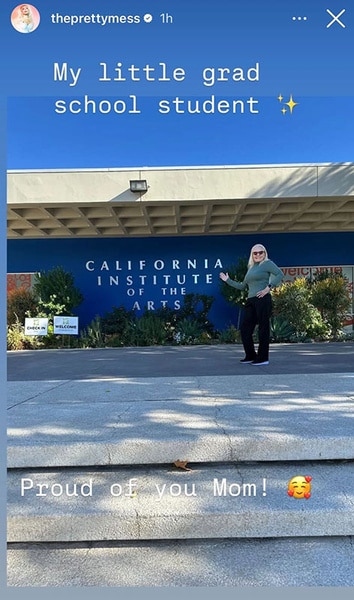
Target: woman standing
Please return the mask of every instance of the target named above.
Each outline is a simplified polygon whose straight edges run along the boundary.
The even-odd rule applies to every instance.
[[[241,326],[241,337],[245,352],[245,357],[240,363],[256,365],[265,365],[269,364],[270,319],[272,308],[272,301],[270,293],[271,288],[277,286],[281,281],[283,277],[283,273],[279,267],[269,259],[266,249],[262,244],[257,244],[252,247],[248,263],[248,269],[243,282],[238,282],[230,279],[228,273],[220,273],[220,278],[227,284],[240,290],[244,290],[248,286],[248,296],[244,310],[244,314]],[[258,352],[256,352],[253,340],[254,329],[258,323],[258,337],[259,343],[258,348]]]

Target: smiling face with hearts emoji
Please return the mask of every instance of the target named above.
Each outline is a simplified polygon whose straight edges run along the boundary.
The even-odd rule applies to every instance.
[[[300,475],[294,477],[289,481],[288,486],[288,495],[295,498],[300,499],[309,499],[311,495],[311,484],[312,476],[298,476]]]

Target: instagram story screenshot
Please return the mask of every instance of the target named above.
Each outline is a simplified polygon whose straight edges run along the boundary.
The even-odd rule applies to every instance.
[[[278,1],[202,0],[36,0],[22,5],[6,0],[1,5],[3,105],[4,203],[7,213],[5,281],[7,393],[6,432],[2,455],[6,456],[7,589],[26,588],[224,588],[351,588],[354,584],[354,126],[354,8],[347,0]]]

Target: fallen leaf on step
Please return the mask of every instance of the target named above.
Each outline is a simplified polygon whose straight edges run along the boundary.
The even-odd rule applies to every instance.
[[[192,469],[188,467],[187,468],[188,460],[185,461],[177,460],[174,463],[174,465],[178,468],[188,471],[192,471]]]

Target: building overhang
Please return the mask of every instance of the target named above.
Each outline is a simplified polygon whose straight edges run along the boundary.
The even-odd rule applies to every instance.
[[[354,163],[335,164],[193,167],[165,168],[9,171],[8,176],[8,237],[20,239],[86,237],[123,237],[211,235],[304,232],[354,231]],[[147,180],[147,192],[131,192],[130,180]]]

